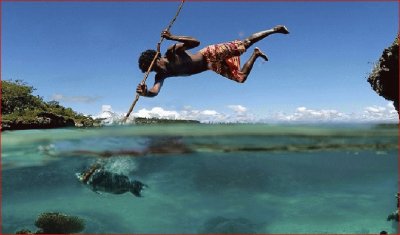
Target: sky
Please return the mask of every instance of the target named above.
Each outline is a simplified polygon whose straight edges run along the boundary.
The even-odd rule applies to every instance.
[[[367,120],[394,121],[398,118],[391,104],[372,90],[366,79],[384,49],[392,44],[398,32],[398,2],[199,2],[187,0],[180,14],[171,29],[171,34],[193,36],[201,42],[200,46],[191,50],[193,54],[207,45],[245,38],[253,33],[281,24],[286,25],[291,34],[274,34],[255,44],[269,56],[269,62],[256,61],[248,80],[241,85],[210,71],[188,77],[167,78],[159,95],[153,98],[140,97],[133,112],[133,116],[197,119],[203,121],[228,122],[321,121],[363,121]],[[147,49],[155,49],[162,30],[166,28],[178,8],[180,1],[158,2],[65,2],[2,2],[1,49],[1,80],[20,79],[36,88],[35,94],[41,96],[47,101],[54,100],[81,113],[96,116],[106,112],[122,115],[127,112],[135,96],[136,87],[145,76],[138,67],[137,61],[141,52]],[[163,53],[174,42],[165,40],[161,48]],[[253,47],[241,56],[242,63],[250,57]],[[153,85],[155,73],[151,73],[147,81],[148,86]]]

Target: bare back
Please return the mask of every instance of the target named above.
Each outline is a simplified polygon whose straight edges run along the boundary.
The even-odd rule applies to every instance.
[[[165,66],[166,72],[165,74],[167,77],[172,76],[187,76],[195,74],[200,73],[208,69],[207,63],[202,54],[200,53],[193,54],[185,50],[175,50],[171,49],[173,50],[168,50],[163,58],[165,62]]]

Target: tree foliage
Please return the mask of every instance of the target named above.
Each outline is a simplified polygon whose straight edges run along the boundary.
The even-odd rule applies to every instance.
[[[1,101],[2,113],[3,115],[8,114],[15,113],[19,113],[19,114],[31,111],[34,109],[44,109],[44,103],[42,98],[38,96],[35,96],[32,94],[35,89],[31,86],[27,85],[27,84],[20,80],[14,81],[1,81],[1,88],[2,96]]]
[[[78,113],[71,109],[60,105],[58,101],[54,101],[45,102],[42,97],[33,95],[33,93],[36,89],[21,80],[7,80],[1,82],[1,92],[2,96],[1,101],[1,112],[3,121],[8,122],[16,122],[23,121],[33,123],[37,121],[39,116],[43,116],[43,113],[52,114],[58,115],[66,119],[73,119],[76,124],[82,124],[82,126],[92,126],[94,122],[99,123],[91,118]]]

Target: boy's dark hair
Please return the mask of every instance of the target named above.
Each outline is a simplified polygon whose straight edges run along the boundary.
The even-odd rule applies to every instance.
[[[143,73],[147,71],[152,61],[157,53],[157,51],[149,49],[149,50],[144,51],[140,56],[138,61],[139,65],[139,67]],[[159,53],[158,58],[160,58],[161,57]]]

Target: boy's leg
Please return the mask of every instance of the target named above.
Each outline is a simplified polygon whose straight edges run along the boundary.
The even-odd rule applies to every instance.
[[[278,33],[285,34],[289,34],[289,32],[286,27],[282,25],[279,25],[271,29],[255,33],[247,38],[243,40],[245,45],[246,49],[253,45],[255,43],[259,41],[272,34]]]
[[[246,80],[251,71],[252,68],[257,58],[261,57],[262,58],[267,61],[268,61],[268,57],[258,48],[256,46],[253,53],[249,59],[243,66],[241,70],[242,75],[240,80],[236,81],[243,84]]]

